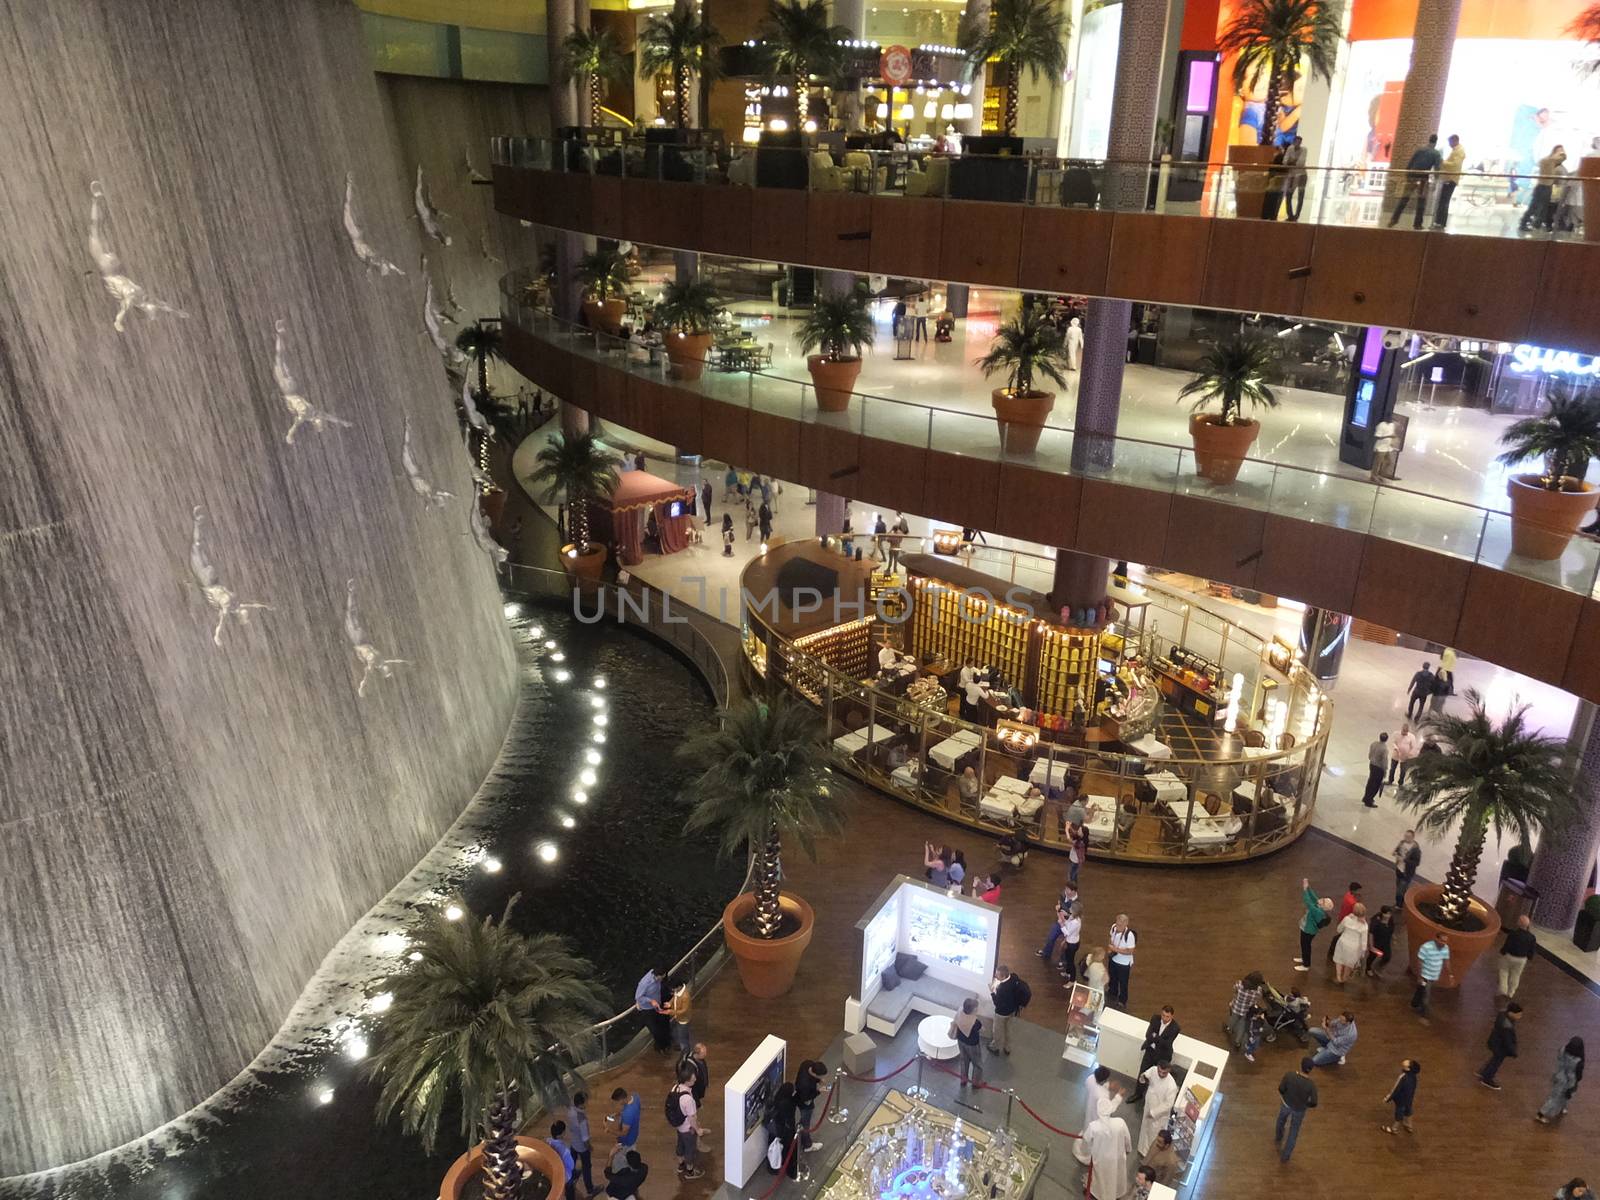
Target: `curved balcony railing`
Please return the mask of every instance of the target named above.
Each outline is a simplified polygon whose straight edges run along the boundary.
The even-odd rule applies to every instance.
[[[929,708],[848,674],[773,628],[757,606],[745,605],[742,628],[746,668],[769,683],[784,686],[822,711],[838,769],[920,809],[995,835],[1020,827],[1032,844],[1065,852],[1065,821],[1086,819],[1091,852],[1099,857],[1140,862],[1211,862],[1247,859],[1271,852],[1298,838],[1312,820],[1332,713],[1331,703],[1304,666],[1252,633],[1179,593],[1145,584],[1143,615],[1118,628],[1148,656],[1166,655],[1179,646],[1220,666],[1237,697],[1212,753],[1198,754],[1175,743],[1168,758],[1041,740],[1027,753],[1004,749],[993,729]],[[1019,827],[987,817],[983,798],[1001,778],[1029,779],[1047,793],[1042,809]],[[999,566],[999,577],[1048,585],[1052,561],[1017,551],[982,551],[983,565]],[[962,799],[956,779],[969,764],[980,779],[979,797]],[[759,559],[745,570],[744,592],[760,596]],[[1252,729],[1250,717],[1269,705],[1273,714],[1266,729]],[[1063,795],[1063,780],[1074,784],[1077,799]],[[863,745],[855,730],[877,730]],[[974,868],[989,857],[973,854]]]
[[[608,144],[534,137],[492,138],[494,165],[607,177],[893,196],[979,200],[1106,211],[1151,212],[1229,218],[1261,218],[1263,205],[1285,204],[1304,223],[1371,228],[1388,226],[1402,194],[1411,197],[1400,220],[1404,228],[1434,228],[1444,183],[1453,182],[1446,231],[1484,236],[1583,239],[1583,178],[1570,172],[1543,178],[1536,172],[1473,167],[1452,180],[1437,173],[1419,174],[1383,164],[1288,168],[1234,163],[1164,159],[1157,162],[1039,156],[944,155],[930,149],[828,151],[808,149],[710,145],[656,145],[635,138]],[[1541,181],[1549,185],[1549,195],[1534,192]],[[1416,222],[1419,200],[1425,215]]]
[[[501,280],[503,319],[529,335],[600,364],[682,389],[716,402],[946,454],[1015,463],[1037,469],[1236,505],[1407,544],[1531,579],[1582,596],[1594,596],[1600,579],[1600,541],[1575,537],[1560,558],[1546,562],[1513,554],[1513,521],[1508,512],[1392,486],[1261,459],[1245,458],[1234,482],[1217,484],[1197,471],[1192,447],[1074,431],[1070,426],[1048,426],[1033,445],[1008,445],[1008,428],[991,416],[858,392],[845,413],[820,411],[810,379],[791,378],[768,370],[707,370],[698,381],[667,380],[666,357],[635,340],[618,338],[562,320],[524,301],[522,273],[512,272]]]

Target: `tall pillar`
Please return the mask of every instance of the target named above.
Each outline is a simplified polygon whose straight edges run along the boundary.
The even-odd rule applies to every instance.
[[[1072,454],[1073,471],[1079,473],[1096,468],[1107,468],[1114,462],[1123,375],[1132,305],[1127,301],[1095,298],[1089,301],[1081,368],[1079,372]]]
[[[578,125],[582,123],[578,116],[577,95],[574,81],[566,78],[562,56],[562,42],[576,28],[577,0],[547,0],[547,21],[546,26],[550,115],[552,132],[566,126]]]
[[[848,502],[846,497],[818,490],[816,496],[814,516],[815,520],[814,528],[816,537],[836,536],[841,530]]]
[[[958,131],[963,137],[980,135],[982,131],[982,118],[985,78],[985,68],[981,64],[973,69],[970,95],[964,98],[972,105],[972,115],[967,119],[955,122]],[[990,0],[967,0],[963,23],[981,27],[986,26],[990,18]]]
[[[1058,548],[1052,585],[1048,598],[1054,609],[1096,609],[1107,596],[1111,565],[1109,559]]]
[[[1589,780],[1588,791],[1571,823],[1558,834],[1543,833],[1533,858],[1528,883],[1541,894],[1536,915],[1540,925],[1564,930],[1573,924],[1600,848],[1600,719],[1600,707],[1583,700],[1575,713],[1571,744],[1580,749],[1580,763]]]
[[[1344,651],[1348,641],[1351,622],[1351,616],[1331,610],[1308,606],[1304,612],[1298,644],[1302,660],[1320,682],[1329,683],[1338,677]]]
[[[1442,148],[1450,131],[1438,129],[1451,65],[1462,0],[1419,0],[1413,35],[1413,46],[1396,125],[1390,164],[1403,166],[1415,149],[1426,144],[1428,136],[1437,133]],[[1385,191],[1397,198],[1398,190],[1396,186]],[[1399,176],[1392,176],[1392,184],[1399,185]]]

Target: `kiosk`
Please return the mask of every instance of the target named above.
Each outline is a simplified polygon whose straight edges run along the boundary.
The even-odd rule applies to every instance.
[[[735,1188],[742,1188],[765,1159],[767,1140],[763,1119],[769,1101],[786,1077],[786,1041],[769,1034],[730,1078],[724,1087],[724,1161],[725,1181]]]

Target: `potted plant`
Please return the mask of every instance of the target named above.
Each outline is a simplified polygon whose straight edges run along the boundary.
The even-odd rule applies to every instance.
[[[561,547],[562,565],[571,576],[592,582],[600,579],[606,556],[606,546],[589,542],[588,502],[609,498],[617,485],[620,460],[604,448],[592,431],[584,434],[552,434],[536,456],[537,468],[527,481],[531,485],[544,485],[539,497],[540,503],[551,504],[565,496],[572,542]]]
[[[1246,405],[1276,408],[1277,398],[1263,380],[1274,359],[1270,347],[1264,340],[1239,335],[1213,347],[1202,357],[1197,375],[1178,392],[1178,401],[1194,398],[1190,427],[1198,473],[1216,484],[1231,483],[1236,479],[1243,461],[1260,431],[1259,421],[1243,416]],[[1221,406],[1216,414],[1202,411],[1214,400]]]
[[[814,912],[802,898],[780,891],[783,840],[797,842],[814,860],[816,836],[843,828],[842,806],[832,787],[822,721],[809,707],[783,693],[768,700],[747,700],[723,712],[720,728],[694,736],[680,751],[687,760],[704,768],[693,788],[693,805],[685,828],[719,830],[724,853],[748,852],[753,861],[753,891],[739,894],[723,911],[725,941],[737,964],[746,990],[755,997],[772,998],[788,992],[813,930]]]
[[[1063,388],[1067,386],[1065,374],[1069,361],[1062,333],[1049,322],[1041,305],[1025,305],[1019,317],[999,326],[988,354],[975,361],[987,378],[1002,370],[1008,374],[1006,386],[992,391],[991,400],[1006,450],[1031,454],[1036,448],[1041,432],[1054,405],[1055,393],[1034,388],[1036,375],[1043,375]]]
[[[1414,887],[1406,894],[1405,911],[1411,953],[1437,931],[1449,933],[1453,976],[1457,982],[1496,937],[1501,924],[1497,911],[1473,895],[1472,889],[1490,828],[1500,837],[1510,833],[1527,843],[1537,831],[1559,831],[1573,818],[1587,784],[1572,770],[1565,741],[1537,733],[1526,723],[1527,704],[1518,707],[1497,723],[1487,714],[1481,693],[1467,690],[1465,715],[1434,714],[1427,722],[1428,733],[1444,747],[1441,754],[1424,754],[1414,760],[1395,801],[1401,810],[1416,813],[1418,830],[1442,834],[1459,827],[1454,851],[1444,884]]]
[[[1278,123],[1285,101],[1292,97],[1304,63],[1313,77],[1330,82],[1342,40],[1343,13],[1339,0],[1242,0],[1228,26],[1217,37],[1220,52],[1234,55],[1233,82],[1239,96],[1266,80],[1257,145],[1229,145],[1228,161],[1257,169],[1235,169],[1236,212],[1241,217],[1262,218],[1270,174],[1266,167],[1273,160],[1278,132]]]
[[[861,351],[875,340],[875,329],[868,307],[865,286],[859,285],[850,291],[817,296],[810,312],[800,326],[799,339],[816,392],[818,408],[825,412],[842,412],[847,410],[855,382],[861,371]]]
[[[619,42],[609,29],[598,30],[575,28],[562,42],[562,63],[567,79],[586,78],[589,98],[589,124],[595,128],[601,125],[603,90],[605,83],[619,83],[629,80],[630,68]]]
[[[722,40],[716,30],[699,16],[692,6],[684,5],[651,16],[640,31],[637,44],[639,75],[649,78],[667,72],[673,87],[673,122],[679,130],[690,127],[689,97],[692,78],[698,77],[703,85],[714,82],[721,73],[717,50]]]
[[[586,291],[582,310],[590,326],[614,335],[620,333],[622,322],[626,314],[626,302],[624,298],[628,280],[627,258],[613,245],[599,248],[581,257],[575,267],[575,275]]]
[[[712,284],[696,279],[669,282],[655,308],[656,320],[668,329],[664,339],[671,377],[687,381],[697,380],[701,377],[712,342],[712,330],[725,305]]]
[[[1600,896],[1590,895],[1583,903],[1577,916],[1572,937],[1579,949],[1590,952],[1600,949]]]
[[[856,36],[847,26],[830,23],[828,0],[768,0],[767,11],[756,32],[762,57],[773,81],[787,79],[793,88],[796,104],[796,128],[802,130],[808,118],[811,75],[835,74],[842,61],[842,44]]]
[[[497,922],[491,918],[450,921],[437,911],[426,917],[413,942],[412,962],[387,984],[391,1000],[375,1031],[375,1050],[363,1066],[367,1076],[383,1081],[376,1110],[380,1123],[398,1112],[405,1132],[417,1135],[430,1153],[437,1140],[441,1114],[454,1099],[460,1101],[462,1134],[475,1146],[451,1167],[440,1193],[446,1200],[461,1196],[469,1180],[483,1175],[483,1195],[511,1200],[520,1195],[523,1178],[530,1169],[547,1177],[549,1197],[559,1197],[567,1179],[561,1158],[541,1140],[516,1137],[523,1095],[553,1103],[563,1096],[571,1067],[565,1050],[552,1051],[553,1046],[572,1046],[583,1038],[591,1021],[604,1014],[603,996],[593,981],[594,967],[572,954],[564,939],[551,935],[522,935],[508,925],[517,897],[513,897]]]
[[[1600,398],[1576,394],[1557,384],[1548,393],[1548,413],[1516,421],[1501,434],[1500,443],[1507,448],[1497,460],[1508,468],[1530,460],[1542,460],[1543,473],[1510,475],[1507,482],[1512,518],[1512,553],[1529,559],[1550,560],[1561,558],[1571,538],[1597,503],[1596,490],[1582,479],[1591,458],[1600,457]]]
[[[1022,74],[1025,69],[1036,84],[1041,76],[1055,81],[1063,77],[1067,67],[1065,43],[1071,31],[1071,18],[1057,0],[994,0],[988,10],[973,20],[964,19],[958,33],[958,47],[965,53],[980,90],[986,62],[996,62],[1003,81],[1004,93],[1000,133],[1014,136]]]

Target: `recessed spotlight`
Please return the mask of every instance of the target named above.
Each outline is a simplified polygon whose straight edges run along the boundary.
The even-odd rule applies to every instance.
[[[542,637],[543,635],[542,627],[534,626],[528,631],[531,638],[538,639]]]
[[[593,722],[596,727],[605,728],[608,724],[608,717],[604,714],[599,714],[594,717]]]
[[[544,641],[544,647],[549,650],[554,650],[557,646],[557,642],[552,639]]]
[[[465,915],[463,910],[459,905],[452,903],[445,908],[444,913],[445,918],[450,921],[458,921]]]
[[[586,787],[593,787],[597,782],[597,773],[592,769],[585,769],[580,775],[580,782]]]
[[[564,652],[556,651],[551,656],[551,660],[555,662],[563,662],[565,658]]]
[[[606,735],[602,732],[597,731],[592,734],[592,740],[597,744],[604,744],[606,741]]]
[[[554,843],[546,841],[539,844],[537,848],[537,855],[543,863],[553,863],[558,858],[558,849]]]
[[[597,695],[590,698],[591,705],[594,709],[601,710],[605,709],[605,700]]]
[[[521,605],[514,603],[508,603],[503,606],[503,613],[506,618],[515,618],[521,615]]]

